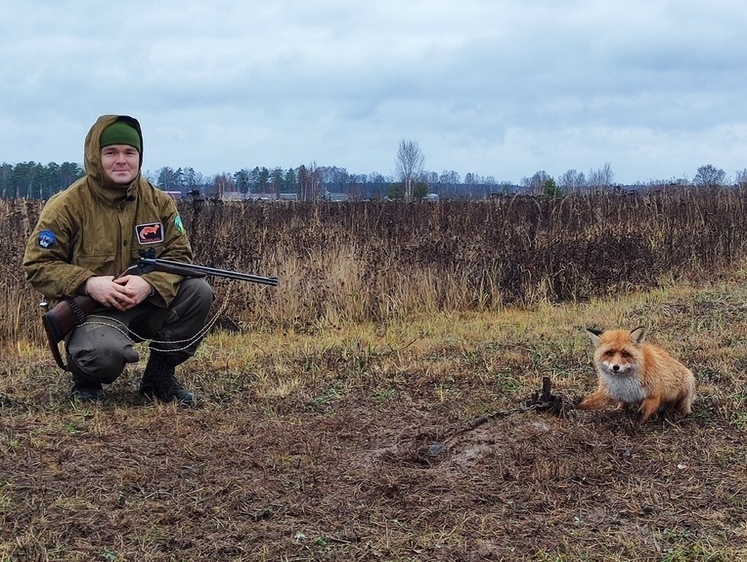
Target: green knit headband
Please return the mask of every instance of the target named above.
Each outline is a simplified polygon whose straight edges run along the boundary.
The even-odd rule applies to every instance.
[[[140,152],[141,148],[141,144],[140,137],[136,129],[130,125],[122,121],[117,121],[106,128],[102,133],[100,143],[101,148],[112,145],[116,145],[120,144],[132,146]]]

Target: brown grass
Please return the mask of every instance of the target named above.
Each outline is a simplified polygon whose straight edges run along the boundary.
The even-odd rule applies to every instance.
[[[346,322],[383,322],[420,313],[499,310],[505,305],[574,301],[653,288],[666,281],[706,279],[747,256],[747,236],[740,226],[747,223],[747,196],[740,190],[671,189],[639,196],[612,194],[558,198],[514,197],[474,203],[449,201],[411,205],[375,202],[313,204],[254,202],[221,205],[180,203],[181,211],[193,243],[198,264],[280,277],[278,289],[213,278],[221,300],[223,325],[252,328],[311,330]],[[6,273],[2,296],[10,320],[0,325],[0,343],[24,338],[41,339],[39,323],[29,321],[38,314],[34,292],[25,284],[20,266],[25,239],[39,216],[40,201],[0,200],[0,233],[9,243],[0,247],[0,265]]]
[[[201,398],[194,410],[142,403],[134,391],[144,363],[132,367],[111,388],[104,404],[88,406],[70,403],[68,383],[55,369],[39,337],[33,294],[18,286],[5,292],[17,311],[2,325],[6,335],[0,374],[0,560],[373,560],[725,560],[747,558],[745,431],[747,427],[746,274],[741,265],[742,221],[727,235],[709,224],[727,220],[708,210],[696,230],[688,207],[687,229],[669,218],[627,232],[635,247],[646,247],[653,272],[651,286],[635,291],[623,281],[641,274],[620,267],[608,268],[593,279],[609,279],[566,301],[551,297],[562,272],[527,285],[517,306],[499,306],[489,291],[481,304],[472,275],[449,279],[468,264],[488,263],[487,251],[453,241],[441,262],[430,246],[406,235],[405,206],[391,206],[399,242],[378,240],[379,254],[364,242],[375,228],[390,228],[364,207],[242,207],[240,220],[228,209],[202,209],[195,232],[212,223],[218,242],[201,248],[201,262],[281,277],[279,290],[217,283],[229,332],[216,330],[178,374]],[[634,424],[631,413],[566,411],[561,417],[521,407],[548,375],[558,395],[571,399],[594,388],[590,345],[582,326],[632,327],[647,324],[653,338],[695,371],[699,386],[693,416]],[[658,249],[674,240],[684,261],[664,269]],[[33,224],[35,206],[15,204],[6,216]],[[428,295],[412,295],[409,274],[430,280]],[[445,206],[410,206],[411,215],[439,216]],[[536,228],[534,242],[524,247],[550,259],[539,239],[551,239]],[[709,235],[709,246],[684,248],[687,233],[698,241]],[[568,233],[593,222],[591,212],[577,226],[555,225]],[[489,211],[456,206],[446,216]],[[611,253],[602,264],[636,262]],[[344,240],[359,249],[352,253],[331,242]],[[341,295],[337,289],[355,283],[358,275],[368,278]],[[220,226],[248,234],[224,238]],[[699,275],[684,276],[688,262],[703,271]],[[448,224],[464,237],[462,221]],[[494,239],[493,253],[508,251]],[[411,217],[412,229],[428,230]],[[474,225],[475,238],[489,237]],[[620,232],[619,247],[631,244]]]

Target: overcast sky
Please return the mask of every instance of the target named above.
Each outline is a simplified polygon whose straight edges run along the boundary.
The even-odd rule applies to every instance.
[[[133,0],[111,3],[82,0],[6,1],[0,20],[0,162],[82,162],[83,139],[99,114],[130,114],[144,126],[144,169],[191,167],[205,176],[259,166],[288,168],[311,164],[344,167],[351,173],[393,175],[398,144],[403,139],[417,141],[425,157],[424,168],[431,171],[456,170],[462,177],[469,172],[516,183],[542,169],[555,178],[572,168],[585,173],[610,163],[617,183],[634,183],[655,179],[692,178],[700,165],[711,164],[726,171],[729,178],[747,167],[747,39],[747,2],[722,0],[408,0]]]

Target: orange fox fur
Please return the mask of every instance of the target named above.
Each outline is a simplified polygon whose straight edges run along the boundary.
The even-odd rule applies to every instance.
[[[690,414],[696,385],[693,373],[663,349],[650,343],[645,343],[645,327],[639,327],[631,331],[619,330],[599,331],[587,328],[588,334],[596,346],[594,360],[599,382],[597,391],[585,397],[577,406],[581,409],[593,410],[614,404],[621,408],[640,403],[641,422],[645,422],[656,412],[674,408],[684,415]]]

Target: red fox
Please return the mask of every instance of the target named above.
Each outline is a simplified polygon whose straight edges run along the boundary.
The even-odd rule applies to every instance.
[[[693,373],[663,349],[650,343],[645,343],[645,327],[639,327],[631,331],[619,330],[600,331],[588,328],[587,333],[595,344],[594,360],[599,382],[597,391],[587,396],[578,404],[578,408],[592,410],[616,403],[620,409],[632,404],[640,404],[641,422],[645,422],[656,412],[674,408],[684,415],[690,414],[696,385]]]

